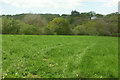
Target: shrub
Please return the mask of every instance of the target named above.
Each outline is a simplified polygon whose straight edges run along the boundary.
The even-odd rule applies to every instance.
[[[85,35],[86,34],[85,31],[86,31],[85,26],[81,25],[79,25],[73,29],[74,34],[79,35]]]
[[[96,29],[96,22],[90,21],[85,24],[84,25],[86,29],[86,34],[91,35],[98,35],[99,34]]]
[[[46,29],[48,34],[48,32],[49,32],[53,34],[58,34],[59,35],[66,34],[70,34],[71,32],[69,25],[69,21],[63,18],[55,18],[47,25]]]
[[[20,29],[19,22],[18,20],[14,20],[13,18],[8,18],[4,16],[3,18],[2,16],[2,33],[5,34],[18,34]]]
[[[35,35],[39,34],[39,32],[37,28],[31,25],[27,24],[22,24],[22,26],[20,30],[20,34],[29,35]]]

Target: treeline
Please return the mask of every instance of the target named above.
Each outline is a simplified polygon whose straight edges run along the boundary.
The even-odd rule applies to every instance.
[[[93,35],[110,36],[117,36],[118,32],[118,15],[119,15],[116,11],[116,13],[109,14],[107,15],[97,14],[94,12],[92,12],[80,13],[76,11],[72,11],[70,15],[66,14],[62,14],[61,16],[58,14],[27,14],[9,15],[2,15],[2,34],[16,34],[33,35]]]

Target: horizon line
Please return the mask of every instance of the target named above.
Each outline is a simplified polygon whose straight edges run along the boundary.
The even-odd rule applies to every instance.
[[[50,12],[46,13],[48,12],[44,13],[45,12],[41,13],[38,13],[28,12],[25,12],[21,13],[9,14],[10,13],[0,14],[1,15],[14,15],[27,14],[59,14],[60,15],[65,14],[70,15],[72,13],[48,13]],[[100,13],[97,13],[94,11],[96,14],[109,15],[107,14],[118,13],[120,12],[113,12],[104,14]],[[88,11],[84,12],[80,12],[78,11],[80,13],[87,13],[91,11],[86,12]]]

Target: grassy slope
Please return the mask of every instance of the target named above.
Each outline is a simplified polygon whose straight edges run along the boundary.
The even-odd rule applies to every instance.
[[[118,39],[115,37],[107,37],[87,36],[45,36],[33,35],[35,36],[29,35],[3,35],[2,40],[3,40],[2,44],[3,52],[2,51],[3,59],[3,77],[30,77],[41,77],[45,78],[52,77],[59,78],[57,77],[62,77],[66,78],[67,77],[71,77],[90,78],[90,77],[94,78],[98,78],[102,77],[104,78],[117,77],[118,69],[118,42],[117,44]]]

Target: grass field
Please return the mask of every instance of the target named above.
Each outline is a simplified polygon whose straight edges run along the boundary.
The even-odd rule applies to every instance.
[[[83,36],[65,36],[39,35],[3,35],[2,38],[2,56],[3,67],[3,77],[6,78],[73,78],[77,77],[82,78],[114,78],[118,77],[118,39],[117,37],[113,37]]]

